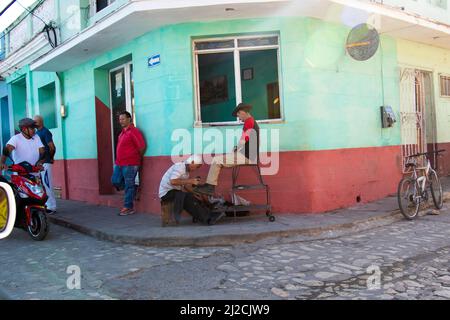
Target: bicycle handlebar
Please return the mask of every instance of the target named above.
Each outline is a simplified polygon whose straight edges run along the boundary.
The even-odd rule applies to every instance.
[[[433,151],[422,153],[420,153],[408,156],[405,158],[410,158],[422,156],[424,155],[435,154],[441,153],[446,151],[446,149],[440,149],[442,150]]]
[[[44,171],[44,169],[37,166],[32,166],[32,170],[28,172],[29,171],[19,168],[15,167],[18,165],[9,165],[6,170],[9,171],[19,173],[28,173],[26,174],[33,173],[38,173]]]

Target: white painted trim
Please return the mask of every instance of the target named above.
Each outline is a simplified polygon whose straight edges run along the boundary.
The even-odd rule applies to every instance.
[[[242,51],[248,51],[261,50],[265,50],[278,49],[279,47],[279,45],[272,45],[270,46],[264,46],[246,47],[241,47],[237,48],[237,50]]]
[[[404,68],[415,69],[422,71],[425,71],[434,73],[435,71],[435,69],[418,65],[414,65],[405,63],[398,63],[398,65],[400,69]]]
[[[195,50],[194,53],[197,54],[204,54],[219,53],[223,53],[232,52],[236,49],[232,48],[228,48],[224,49],[217,49],[199,50]]]
[[[237,38],[241,40],[242,39],[251,39],[275,37],[279,37],[279,34],[275,33],[265,33],[263,32],[261,33],[257,32],[259,33],[254,33],[250,35],[245,35],[228,36],[224,35],[223,37],[221,36],[212,37],[208,38],[198,37],[192,40],[196,43],[211,42],[223,42],[233,40]],[[237,47],[237,45],[235,42],[235,47]]]
[[[131,86],[130,67],[131,63],[130,62],[125,64],[125,73],[124,77],[125,81],[125,86],[126,106],[126,110],[132,114],[132,120],[135,125],[135,115],[132,108],[131,93]]]
[[[200,87],[199,83],[198,64],[198,55],[194,53],[193,56],[193,73],[192,73],[194,77],[194,109],[194,127],[201,125],[201,118],[200,113],[201,115],[200,100]],[[193,49],[195,44],[192,40],[192,47]]]
[[[419,16],[411,13],[404,12],[389,6],[385,4],[377,3],[370,3],[357,0],[328,0],[341,5],[350,7],[362,10],[371,13],[377,14],[399,20],[415,25],[438,31],[445,33],[450,34],[450,26],[443,23],[439,23]]]
[[[108,78],[109,98],[109,107],[111,116],[110,117],[111,133],[112,153],[113,167],[114,169],[115,159],[115,155],[114,136],[114,117],[112,107],[112,90],[111,77],[111,73],[121,67],[117,67],[119,68],[115,68],[115,70],[109,70],[108,73]]]
[[[228,126],[239,126],[243,124],[244,123],[239,121],[219,122],[212,122],[214,123],[208,122],[202,122],[200,121],[193,126],[196,127],[207,127]],[[286,121],[282,119],[266,119],[264,120],[257,120],[255,121],[259,124],[282,124],[286,123]]]
[[[242,101],[242,86],[241,71],[240,56],[240,52],[237,48],[238,39],[237,38],[233,41],[235,41],[235,47],[233,55],[234,57],[234,66],[235,86],[235,95],[236,105],[238,105],[243,102]]]
[[[279,47],[277,51],[278,67],[278,84],[280,104],[280,121],[283,122],[285,121],[284,108],[284,102],[283,87],[284,89],[283,72],[281,58],[281,46],[280,42],[281,40],[279,37],[278,41],[278,45]],[[272,120],[276,120],[278,119],[274,119]]]
[[[140,9],[145,11],[152,10],[176,9],[180,8],[201,7],[223,5],[237,5],[241,4],[264,3],[273,3],[290,2],[290,0],[188,0],[190,1],[182,0],[154,0],[150,1],[142,0],[130,0],[131,4],[132,3],[140,4]]]
[[[89,0],[89,19],[94,16],[97,12],[96,9],[96,0]]]
[[[17,51],[8,56],[3,62],[0,62],[0,75],[7,73],[13,74],[12,73],[17,70],[11,70],[16,68],[19,69],[28,64],[32,62],[33,55],[34,55],[44,48],[48,46],[50,52],[51,47],[45,35],[41,34],[34,39],[25,46]]]

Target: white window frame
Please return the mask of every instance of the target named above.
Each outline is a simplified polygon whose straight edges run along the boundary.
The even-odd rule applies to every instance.
[[[0,35],[0,61],[6,59],[6,34],[3,32],[1,32]]]
[[[280,123],[284,122],[284,118],[282,92],[282,77],[281,70],[280,47],[280,36],[276,33],[271,33],[267,34],[256,34],[244,36],[229,36],[209,38],[201,38],[192,40],[194,75],[195,103],[195,118],[194,127],[207,126],[232,126],[242,124],[237,117],[235,121],[211,122],[202,122],[201,115],[200,90],[198,60],[198,56],[202,54],[234,52],[234,64],[236,105],[242,102],[242,95],[240,57],[239,53],[242,51],[260,51],[277,49],[278,80],[280,101],[280,118],[274,119],[269,119],[257,120],[258,123]],[[238,40],[260,38],[266,38],[277,37],[278,45],[257,46],[247,47],[238,47]],[[219,41],[226,41],[228,40],[234,40],[234,47],[232,48],[201,50],[196,50],[196,43]]]
[[[97,1],[95,0],[90,0],[90,17],[91,17],[100,12],[102,11],[97,11]],[[106,6],[109,6],[117,0],[108,0],[108,5]]]
[[[447,78],[450,79],[450,75],[446,74],[439,74],[439,94],[440,98],[444,98],[446,99],[450,98],[450,93],[449,91],[449,95],[443,95],[442,88],[442,84],[443,78]]]

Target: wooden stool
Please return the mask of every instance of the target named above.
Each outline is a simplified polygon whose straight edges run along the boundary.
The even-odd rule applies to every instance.
[[[174,218],[172,214],[173,206],[173,202],[168,201],[168,202],[161,201],[161,226],[163,227],[176,225],[178,224],[176,220]]]

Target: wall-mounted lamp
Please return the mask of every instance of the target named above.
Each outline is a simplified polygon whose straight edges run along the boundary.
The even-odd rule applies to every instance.
[[[66,106],[62,104],[60,107],[60,113],[62,118],[65,118],[67,116],[66,111]]]

